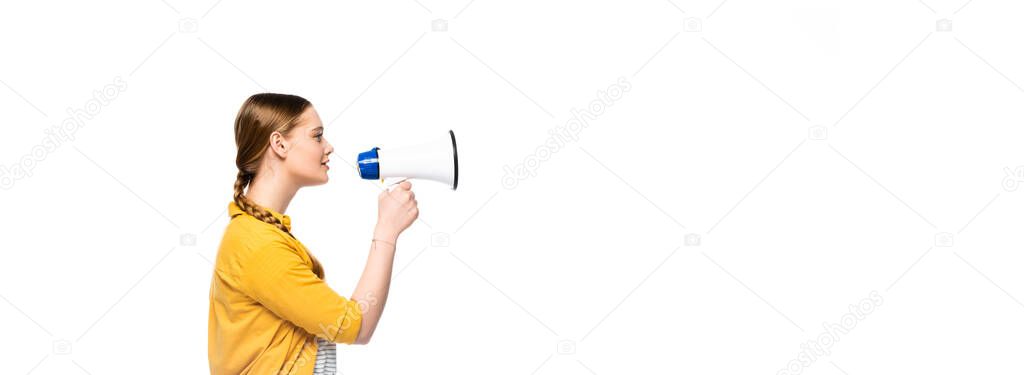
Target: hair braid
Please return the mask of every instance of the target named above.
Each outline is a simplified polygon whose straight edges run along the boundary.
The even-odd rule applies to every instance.
[[[271,136],[276,132],[286,136],[299,124],[299,120],[304,112],[311,107],[311,102],[298,96],[272,93],[261,93],[250,96],[240,108],[234,124],[235,142],[238,149],[235,162],[239,171],[234,186],[234,201],[241,210],[262,221],[271,224],[294,238],[293,234],[281,221],[265,208],[258,205],[245,195],[245,191],[261,168],[263,157],[270,145]]]
[[[273,225],[290,236],[295,237],[289,230],[278,218],[274,216],[266,209],[256,204],[244,195],[244,190],[251,182],[254,175],[253,173],[240,170],[234,184],[234,201],[243,211],[256,218],[269,224]]]

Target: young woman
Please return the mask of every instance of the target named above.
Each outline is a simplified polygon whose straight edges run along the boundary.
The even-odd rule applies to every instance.
[[[278,94],[258,94],[248,98],[239,111],[234,126],[238,171],[233,200],[229,205],[230,220],[219,248],[211,285],[208,336],[208,355],[212,375],[229,374],[333,374],[336,370],[335,343],[364,344],[369,342],[381,316],[388,295],[397,238],[418,216],[418,207],[409,182],[403,182],[391,191],[382,192],[378,198],[378,217],[364,271],[351,298],[341,296],[324,283],[324,270],[316,259],[291,232],[290,217],[283,214],[300,187],[324,184],[328,181],[328,161],[333,148],[323,136],[322,122],[310,102],[298,96]]]

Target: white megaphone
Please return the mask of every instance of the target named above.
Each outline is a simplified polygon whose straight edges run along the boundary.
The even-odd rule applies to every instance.
[[[432,142],[409,146],[383,149],[379,147],[358,154],[358,171],[361,178],[371,180],[382,180],[390,177],[424,179],[440,182],[449,186],[455,191],[458,184],[458,162],[456,142],[454,132],[450,130],[447,135]]]

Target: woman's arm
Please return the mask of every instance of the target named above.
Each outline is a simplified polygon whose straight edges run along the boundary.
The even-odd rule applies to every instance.
[[[398,185],[394,190],[382,192],[378,199],[378,219],[365,268],[351,299],[358,302],[362,315],[362,323],[355,344],[368,344],[381,317],[389,291],[398,236],[418,217],[418,209],[414,194],[411,190],[411,184],[407,181]]]

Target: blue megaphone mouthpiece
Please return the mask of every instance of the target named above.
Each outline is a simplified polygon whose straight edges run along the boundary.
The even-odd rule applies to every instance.
[[[377,151],[380,147],[374,147],[373,149],[358,154],[358,160],[357,162],[360,176],[362,179],[375,180],[380,178],[380,171],[378,155]]]

